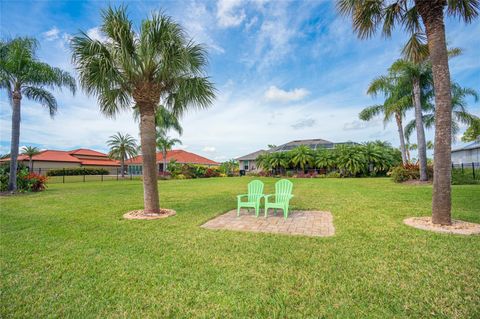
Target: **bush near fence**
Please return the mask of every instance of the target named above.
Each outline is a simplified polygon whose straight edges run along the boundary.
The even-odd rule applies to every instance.
[[[72,168],[74,169],[68,168],[70,169],[57,169],[49,170],[46,175],[49,176],[64,176],[84,175],[108,175],[109,171],[105,169],[80,168]]]

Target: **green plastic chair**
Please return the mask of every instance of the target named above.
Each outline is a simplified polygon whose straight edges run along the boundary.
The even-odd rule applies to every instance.
[[[277,209],[282,209],[284,213],[284,218],[287,219],[289,210],[289,203],[290,199],[294,197],[292,194],[293,183],[286,179],[282,179],[275,184],[275,194],[270,194],[265,196],[265,217],[269,216],[268,215],[268,209],[273,208],[274,210],[274,215],[276,215]],[[269,198],[273,196],[275,197],[274,202],[269,202]]]
[[[240,208],[243,207],[250,208],[254,208],[256,217],[258,217],[260,206],[260,202],[263,196],[264,183],[258,180],[252,180],[248,185],[248,194],[237,195],[237,216],[241,215],[240,214]],[[243,197],[247,197],[247,201],[242,201]]]

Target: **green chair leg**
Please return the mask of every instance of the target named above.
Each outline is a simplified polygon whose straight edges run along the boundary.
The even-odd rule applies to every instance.
[[[240,215],[240,207],[241,206],[237,205],[237,217],[241,216]]]
[[[277,212],[277,208],[274,208],[274,216],[276,216]]]

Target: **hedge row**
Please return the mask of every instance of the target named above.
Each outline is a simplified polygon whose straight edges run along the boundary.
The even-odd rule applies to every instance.
[[[108,175],[109,171],[105,169],[101,168],[102,169],[86,168],[70,168],[68,169],[57,169],[51,170],[47,172],[47,176],[61,176],[66,175],[64,176],[77,175]]]

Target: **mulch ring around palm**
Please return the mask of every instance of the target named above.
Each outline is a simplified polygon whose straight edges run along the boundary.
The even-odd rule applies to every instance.
[[[453,234],[466,235],[480,235],[480,224],[467,222],[458,220],[452,220],[452,225],[438,225],[432,223],[431,217],[412,217],[405,219],[403,222],[407,225],[419,229],[431,231],[436,232]]]
[[[123,215],[123,218],[127,219],[148,220],[167,218],[168,217],[176,215],[176,211],[171,209],[167,209],[161,208],[159,213],[150,213],[146,212],[143,210],[136,210],[128,212]]]

